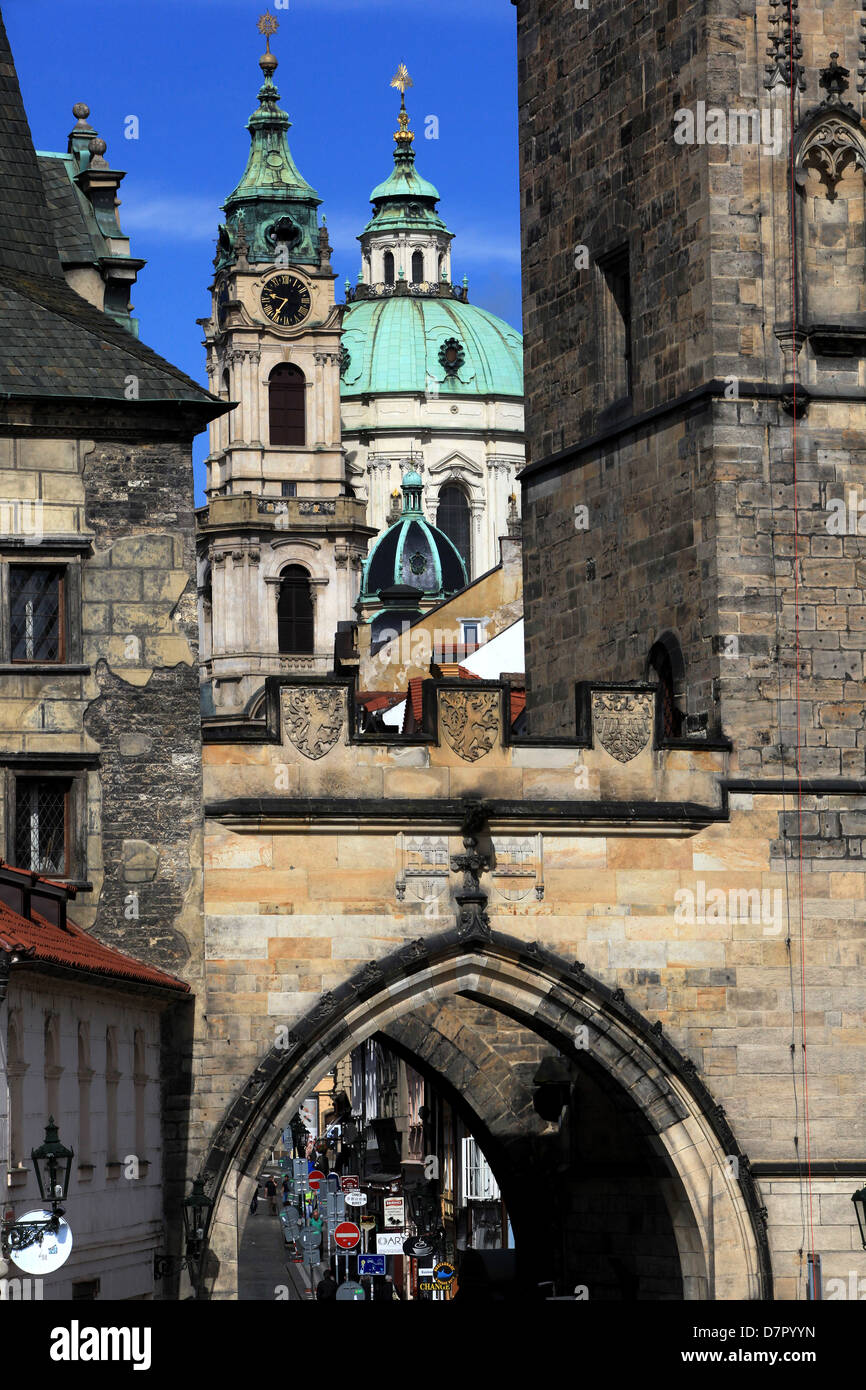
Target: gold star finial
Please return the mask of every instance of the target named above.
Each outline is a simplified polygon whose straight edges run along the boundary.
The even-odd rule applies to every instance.
[[[397,89],[401,92],[401,106],[405,106],[405,92],[407,88],[414,86],[405,63],[400,63],[396,73],[390,84],[390,86]]]
[[[270,54],[269,41],[271,36],[276,33],[279,27],[279,21],[267,10],[259,19],[257,25],[258,31],[266,37],[266,52]]]

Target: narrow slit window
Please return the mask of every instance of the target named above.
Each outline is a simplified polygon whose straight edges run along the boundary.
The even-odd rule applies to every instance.
[[[602,306],[602,336],[604,356],[604,379],[607,385],[609,403],[631,396],[633,387],[631,290],[628,247],[623,247],[600,262]]]

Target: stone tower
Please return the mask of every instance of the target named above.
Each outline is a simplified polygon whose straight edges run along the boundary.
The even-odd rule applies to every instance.
[[[202,321],[212,390],[236,407],[212,432],[207,467],[208,506],[198,514],[204,713],[249,713],[269,674],[293,671],[324,674],[333,668],[337,625],[352,618],[368,536],[363,504],[348,496],[340,424],[341,306],[336,305],[326,224],[317,220],[320,199],[295,166],[286,138],[290,123],[272,79],[278,62],[270,51],[268,34],[258,106],[248,122],[252,145],[243,178],[225,203],[226,223],[219,230],[210,318]]]
[[[857,491],[866,417],[862,386],[866,345],[863,80],[855,89],[850,73],[864,61],[864,40],[855,6],[835,0],[805,22],[787,4],[731,6],[711,0],[704,15],[606,2],[578,10],[567,0],[545,6],[520,0],[522,190],[530,468],[524,473],[527,661],[533,731],[559,732],[573,726],[573,683],[579,679],[662,681],[669,692],[669,735],[734,739],[733,766],[745,774],[864,777],[862,539],[841,501]],[[570,55],[556,80],[542,74],[542,55],[562,40]],[[602,82],[586,101],[589,44]]]

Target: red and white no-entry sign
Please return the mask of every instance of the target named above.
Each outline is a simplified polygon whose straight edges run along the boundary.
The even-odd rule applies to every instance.
[[[317,1192],[321,1184],[325,1179],[325,1175],[321,1170],[315,1169],[309,1173],[307,1181],[310,1190]]]
[[[335,1243],[341,1249],[347,1250],[353,1248],[359,1242],[361,1234],[359,1227],[353,1222],[346,1221],[337,1225],[334,1232]]]

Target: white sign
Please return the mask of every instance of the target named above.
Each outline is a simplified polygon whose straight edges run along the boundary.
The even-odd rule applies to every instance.
[[[395,1232],[390,1231],[386,1233],[377,1233],[376,1239],[377,1247],[376,1254],[392,1254],[403,1255],[403,1243],[405,1239],[405,1231]]]
[[[10,1251],[10,1258],[26,1275],[43,1276],[52,1273],[61,1267],[69,1257],[73,1243],[72,1233],[64,1217],[59,1217],[59,1229],[57,1233],[44,1232],[41,1242],[35,1243],[22,1250]],[[19,1218],[16,1224],[23,1225],[34,1222],[47,1220],[53,1214],[47,1209],[29,1211]]]
[[[367,1203],[367,1194],[352,1190],[345,1192],[345,1205],[351,1207],[364,1207]]]
[[[384,1225],[387,1230],[403,1229],[405,1225],[405,1203],[403,1197],[384,1197]]]

